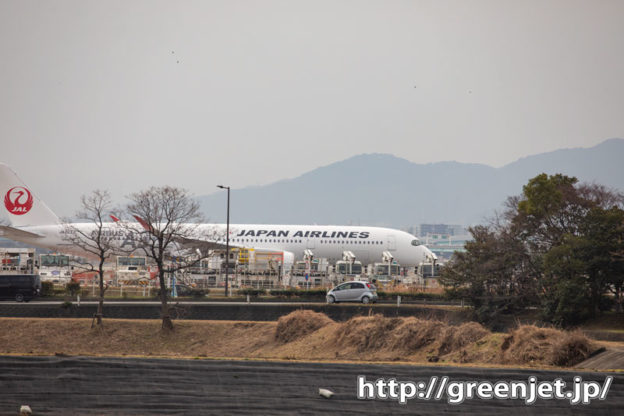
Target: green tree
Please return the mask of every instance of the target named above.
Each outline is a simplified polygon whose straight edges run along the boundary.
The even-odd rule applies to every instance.
[[[550,176],[543,173],[530,180],[523,188],[523,193],[512,214],[512,224],[522,236],[534,254],[544,254],[552,247],[561,243],[566,234],[577,235],[579,223],[591,205],[591,202],[579,196],[574,186],[577,182],[576,178],[558,174]]]
[[[592,304],[590,299],[587,295],[589,291],[589,285],[585,274],[586,264],[579,254],[586,245],[584,238],[568,235],[561,244],[553,247],[544,255],[543,270],[543,275],[540,281],[540,299],[542,308],[541,312],[543,319],[565,326],[586,319],[592,315]]]
[[[475,316],[480,322],[493,323],[500,314],[513,313],[523,308],[534,300],[536,294],[533,274],[531,272],[532,265],[522,241],[507,228],[501,229],[492,225],[488,226],[479,226],[468,228],[474,240],[465,243],[466,252],[457,252],[452,261],[443,268],[440,280],[449,290],[451,296],[468,300],[474,307]]]
[[[606,210],[596,206],[588,213],[581,227],[583,238],[583,245],[579,251],[579,256],[585,263],[585,273],[588,283],[593,315],[599,312],[602,299],[605,293],[611,292],[615,299],[618,306],[618,311],[621,311],[622,299],[622,287],[624,283],[624,257],[617,254],[624,251],[624,211],[616,206]]]
[[[624,287],[624,196],[599,185],[576,184],[578,179],[559,174],[553,175],[540,174],[527,182],[521,195],[509,198],[502,219],[489,226],[478,226],[470,229],[474,241],[465,244],[466,252],[457,254],[444,271],[441,279],[453,296],[468,298],[474,306],[478,318],[483,321],[491,320],[501,313],[512,312],[531,303],[540,305],[543,318],[564,325],[574,324],[600,312],[607,296],[613,295],[621,312]]]
[[[517,208],[510,213],[511,224],[524,238],[529,252],[535,263],[542,264],[538,282],[543,318],[565,325],[573,324],[598,313],[608,290],[614,290],[621,303],[622,267],[616,256],[622,241],[622,195],[599,185],[577,185],[577,179],[558,174],[549,176],[542,174],[532,179],[523,188],[523,194],[517,201]]]

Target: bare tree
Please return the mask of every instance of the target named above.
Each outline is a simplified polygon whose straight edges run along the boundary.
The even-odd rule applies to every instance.
[[[610,188],[600,184],[594,183],[582,183],[577,187],[577,191],[581,197],[592,202],[597,206],[604,209],[608,209],[614,207],[620,208],[620,209],[624,208],[624,194],[618,190]]]
[[[174,273],[184,268],[192,267],[207,256],[210,243],[203,243],[199,224],[203,219],[199,205],[185,190],[178,188],[166,186],[162,187],[152,187],[146,190],[129,195],[130,203],[125,210],[140,223],[124,223],[127,228],[136,234],[137,247],[156,263],[159,275],[162,324],[162,329],[173,329],[173,325],[168,304],[168,293],[166,289],[166,272]],[[172,256],[181,256],[183,261],[170,262]]]
[[[64,239],[70,242],[81,251],[86,253],[87,261],[80,261],[77,265],[80,269],[88,271],[97,271],[99,278],[99,300],[97,312],[94,316],[94,322],[102,326],[104,296],[108,286],[104,282],[104,264],[114,253],[116,232],[112,229],[116,227],[105,220],[112,207],[111,197],[108,191],[95,190],[90,194],[81,198],[82,210],[76,214],[77,219],[88,221],[88,224],[80,224],[64,222]],[[90,259],[95,259],[97,264],[90,263]]]

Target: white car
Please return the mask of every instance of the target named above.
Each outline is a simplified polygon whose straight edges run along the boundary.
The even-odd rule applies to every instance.
[[[366,304],[377,301],[378,297],[375,286],[369,282],[363,281],[353,281],[351,282],[346,282],[339,285],[328,291],[326,298],[328,303],[333,303],[350,301],[359,302]]]

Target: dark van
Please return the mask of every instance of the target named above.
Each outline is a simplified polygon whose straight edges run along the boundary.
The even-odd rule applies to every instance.
[[[13,299],[18,302],[26,301],[27,302],[40,294],[41,288],[41,284],[39,275],[0,275],[0,299]]]

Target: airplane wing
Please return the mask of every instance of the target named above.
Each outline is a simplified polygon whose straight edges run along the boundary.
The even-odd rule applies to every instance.
[[[204,254],[210,250],[219,250],[226,251],[226,244],[222,242],[217,242],[209,240],[204,240],[200,238],[189,238],[181,239],[179,238],[175,240],[180,247],[198,249]],[[232,249],[252,249],[257,254],[276,255],[284,252],[284,250],[273,248],[266,248],[254,246],[247,246],[236,243],[232,244],[230,241],[229,248]]]
[[[201,252],[206,252],[209,250],[226,250],[226,244],[209,239],[195,238],[186,238],[178,237],[173,239],[178,245],[184,247],[188,247],[199,248]],[[142,218],[134,214],[134,218],[138,221],[142,228],[151,233],[152,233],[155,228],[152,225]],[[231,248],[241,248],[242,246],[235,244],[230,243],[229,246]]]
[[[209,240],[205,240],[200,238],[175,238],[176,243],[184,247],[185,246],[201,247],[205,250],[226,250],[226,244],[224,243]],[[239,248],[243,246],[235,244],[230,243],[229,246],[231,248]]]
[[[42,238],[45,236],[38,234],[8,226],[0,225],[0,237],[3,237],[9,239],[32,238]]]

